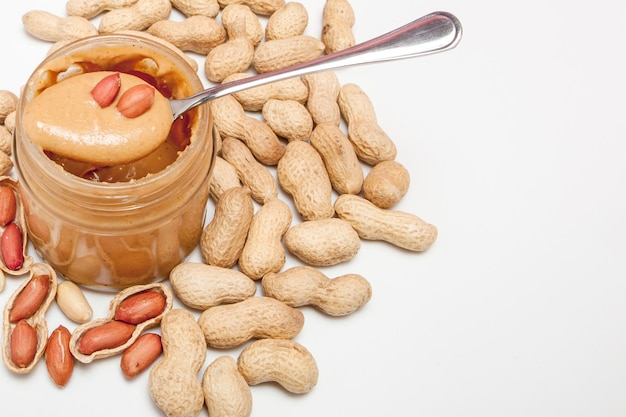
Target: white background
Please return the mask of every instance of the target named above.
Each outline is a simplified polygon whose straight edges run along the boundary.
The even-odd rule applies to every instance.
[[[253,416],[384,416],[481,417],[626,416],[626,253],[625,82],[626,3],[620,0],[506,2],[491,0],[388,0],[381,2],[352,0],[357,21],[353,32],[361,42],[437,9],[456,14],[464,25],[464,38],[454,51],[416,59],[339,71],[340,81],[358,83],[372,98],[381,125],[398,145],[398,160],[409,168],[412,182],[408,195],[396,208],[416,214],[439,227],[439,239],[426,253],[410,253],[381,242],[364,242],[360,253],[350,262],[323,271],[331,277],[350,272],[364,275],[373,286],[373,299],[354,315],[334,320],[311,308],[303,308],[307,323],[297,339],[316,357],[320,371],[318,385],[307,395],[290,395],[272,383],[253,387]],[[118,356],[86,366],[78,364],[68,385],[60,390],[50,380],[42,361],[29,376],[16,376],[0,365],[0,413],[4,416],[162,416],[149,398],[146,373],[129,382],[120,373]],[[25,34],[20,17],[33,8],[64,15],[64,0],[23,0],[4,7],[0,19],[3,58],[0,88],[17,92],[50,46]],[[301,0],[311,13],[308,33],[319,37],[323,1]],[[106,316],[109,295],[87,293],[96,317]],[[47,315],[49,327],[73,326],[54,305]],[[7,286],[0,295],[2,305],[21,281],[7,276]],[[220,354],[238,354],[208,350],[206,365]]]

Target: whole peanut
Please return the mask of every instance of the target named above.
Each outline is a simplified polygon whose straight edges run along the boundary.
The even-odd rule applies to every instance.
[[[193,15],[181,21],[165,20],[157,21],[147,28],[147,32],[153,35],[164,39],[173,44],[183,51],[193,52],[205,55],[217,46],[226,42],[226,31],[216,20],[208,16],[202,15]]]
[[[8,115],[12,113],[16,110],[19,99],[13,92],[6,90],[0,90],[0,124],[4,124]]]
[[[4,127],[11,133],[13,133],[15,128],[16,118],[16,111],[13,111],[8,113],[4,121]]]
[[[407,193],[410,183],[410,175],[407,169],[401,164],[393,159],[389,161],[383,161],[371,168],[364,181],[363,186],[363,196],[377,206],[386,209],[395,206]]]
[[[264,204],[255,214],[250,225],[248,236],[239,260],[239,269],[250,278],[257,280],[267,273],[279,271],[284,265],[286,261],[285,249],[282,244],[282,238],[291,225],[292,219],[291,209],[287,204],[276,197],[266,199]]]
[[[309,112],[315,124],[330,123],[339,125],[341,121],[341,113],[337,101],[341,86],[338,78],[335,72],[331,71],[325,71],[301,76],[303,82],[307,85],[309,93],[306,104]]]
[[[220,267],[229,268],[236,264],[243,248],[248,231],[254,212],[253,202],[248,187],[236,187],[225,191],[216,204],[213,218],[203,231],[200,244],[202,256],[205,263]]]
[[[306,9],[300,2],[287,2],[270,16],[267,22],[265,30],[265,36],[266,40],[281,39],[304,34],[308,23],[309,16]]]
[[[405,249],[419,252],[427,250],[434,242],[437,236],[437,230],[435,226],[426,222],[414,214],[396,210],[386,209],[381,209],[369,201],[359,196],[345,194],[338,197],[335,203],[335,209],[338,217],[350,223],[362,239],[384,241]]]
[[[248,147],[240,140],[228,137],[223,139],[222,146],[222,157],[236,169],[239,178],[244,186],[250,189],[252,198],[262,205],[268,198],[278,197],[278,186],[275,178],[266,166],[258,162]]]
[[[0,124],[0,152],[4,153],[5,155],[10,156],[12,152],[12,134],[6,126]]]
[[[104,14],[99,24],[98,31],[101,33],[110,33],[122,30],[133,30],[142,31],[146,29],[156,22],[168,19],[172,9],[172,5],[170,0],[137,0],[133,5],[123,8],[111,10]]]
[[[66,4],[66,10],[69,16],[79,16],[87,19],[91,19],[106,11],[131,6],[138,1],[136,0],[68,0]]]
[[[176,266],[170,273],[169,280],[175,293],[181,302],[191,308],[203,311],[207,309],[218,305],[239,302],[253,296],[256,291],[256,286],[253,280],[238,270],[213,266],[198,262],[186,262]]]
[[[305,221],[290,228],[285,234],[285,244],[289,252],[308,265],[317,266],[329,266],[348,261],[356,256],[361,247],[361,241],[358,234],[346,220],[334,218]]]
[[[161,339],[163,351],[163,357],[154,364],[149,373],[149,388],[151,397],[156,405],[169,417],[182,417],[197,416],[201,411],[204,405],[204,396],[201,383],[197,375],[206,360],[206,346],[203,334],[194,316],[189,311],[181,309],[172,309],[163,318],[161,322]]]
[[[172,6],[188,17],[199,15],[207,16],[213,18],[217,16],[220,10],[220,6],[217,0],[171,0]]]
[[[358,194],[361,190],[363,186],[364,178],[363,170],[352,145],[348,138],[336,123],[323,123],[317,125],[310,136],[310,142],[319,154],[324,162],[332,187],[340,194]]]
[[[259,15],[268,16],[272,14],[281,7],[285,4],[285,0],[218,0],[221,7],[224,8],[230,5],[236,4],[240,4],[248,6],[253,12]]]
[[[323,54],[325,46],[320,40],[308,35],[298,35],[287,38],[268,40],[257,47],[254,54],[253,65],[256,71],[260,73],[268,72],[315,59]]]
[[[39,39],[52,42],[73,40],[99,34],[97,28],[88,20],[79,16],[60,17],[48,12],[39,10],[33,10],[23,14],[22,21],[25,30],[31,35]]]
[[[325,52],[328,54],[339,51],[355,45],[355,38],[352,29],[355,22],[355,18],[353,8],[347,0],[326,0],[323,10],[322,21],[322,40],[326,46]]]
[[[215,126],[223,137],[233,137],[239,139],[245,143],[258,161],[266,165],[276,165],[285,153],[285,146],[267,124],[251,116],[248,116],[241,105],[233,96],[228,95],[211,101],[211,110],[213,114]]]
[[[219,82],[233,73],[245,72],[250,66],[254,57],[254,48],[261,40],[263,36],[263,29],[257,16],[246,5],[234,4],[225,7],[221,14],[222,24],[227,34],[228,40],[212,49],[206,56],[204,66],[205,74],[210,81]]]
[[[292,196],[297,211],[304,220],[314,220],[331,217],[334,213],[332,202],[332,186],[323,161],[320,155],[307,141],[291,141],[286,147],[286,152],[277,165],[277,178],[282,189]]]
[[[288,306],[282,302],[270,297],[252,297],[237,303],[215,306],[204,311],[200,316],[198,323],[204,334],[208,347],[226,349],[237,347],[254,338],[264,338],[287,339],[293,338],[302,330],[304,323],[304,315],[300,310]]]
[[[207,366],[203,375],[202,382],[202,386],[206,405],[210,417],[247,417],[251,415],[252,407],[252,396],[250,388],[247,382],[239,372],[237,364],[233,358],[229,356],[220,356]]]
[[[13,161],[9,155],[5,152],[0,152],[0,176],[4,176],[9,175],[10,171],[13,169],[14,165]]]
[[[119,30],[115,33],[124,34],[129,34],[134,36],[146,38],[147,39],[161,44],[167,48],[171,50],[181,57],[194,71],[198,71],[198,62],[186,54],[173,44],[165,39],[152,35],[145,31],[133,30]]]
[[[226,190],[235,187],[239,187],[242,185],[235,167],[220,156],[216,156],[212,173],[210,180],[210,190],[209,195],[216,203]]]
[[[264,339],[252,342],[241,352],[238,358],[238,369],[250,386],[268,382],[276,382],[289,392],[296,394],[302,394],[310,392],[317,383],[319,372],[316,361],[310,352],[302,345],[292,340]]]
[[[264,120],[277,135],[289,141],[299,140],[304,141],[308,140],[311,134],[313,127],[313,121],[311,116],[306,107],[297,101],[293,100],[282,100],[270,99],[264,105],[262,109],[262,116]]]
[[[302,104],[306,103],[309,94],[309,90],[300,77],[295,77],[275,82],[244,90],[233,94],[245,111],[261,111],[263,107],[270,99],[285,100],[293,100]],[[246,73],[236,73],[230,75],[224,79],[224,83],[243,79],[252,76]]]
[[[221,16],[222,23],[228,34],[229,39],[244,37],[250,41],[254,47],[258,46],[263,39],[264,33],[261,22],[257,15],[253,11],[250,7],[244,4],[234,4],[226,6],[222,11]]]
[[[331,279],[314,267],[303,265],[293,267],[279,273],[267,273],[262,280],[262,285],[265,295],[279,300],[293,307],[312,305],[330,316],[345,316],[351,314],[363,306],[371,299],[372,291],[370,283],[363,277],[357,274],[345,274]]]
[[[346,121],[348,125],[348,137],[353,144],[358,157],[367,164],[374,165],[382,161],[395,159],[397,152],[396,146],[379,125],[372,102],[363,90],[355,84],[350,83],[342,86],[338,98],[338,103],[343,117]]]

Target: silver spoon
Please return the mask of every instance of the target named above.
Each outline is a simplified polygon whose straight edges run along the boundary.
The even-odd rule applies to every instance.
[[[460,22],[454,15],[446,12],[434,12],[385,34],[343,50],[317,58],[308,62],[294,65],[277,70],[214,86],[183,99],[174,99],[170,100],[172,112],[175,119],[188,110],[206,102],[223,96],[270,83],[307,74],[356,65],[409,58],[446,51],[455,47],[461,39],[462,29]]]

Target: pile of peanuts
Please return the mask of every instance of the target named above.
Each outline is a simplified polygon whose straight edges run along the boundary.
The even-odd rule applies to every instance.
[[[329,278],[318,268],[350,261],[359,252],[362,240],[380,240],[410,251],[426,251],[437,238],[437,229],[414,214],[392,208],[408,193],[409,173],[396,159],[397,148],[377,121],[374,106],[364,91],[354,83],[341,84],[335,72],[327,71],[266,85],[214,100],[209,104],[221,139],[210,185],[214,208],[198,244],[203,262],[186,262],[174,267],[167,282],[128,288],[113,296],[107,318],[92,319],[92,309],[81,289],[70,281],[61,281],[45,263],[31,262],[21,272],[30,275],[10,298],[4,310],[3,358],[8,368],[17,373],[28,373],[42,356],[53,381],[62,387],[70,380],[75,360],[85,363],[119,354],[122,371],[129,379],[148,369],[151,400],[168,416],[196,416],[206,407],[210,416],[250,416],[252,405],[250,386],[273,380],[291,393],[306,394],[316,385],[319,371],[313,355],[294,339],[304,327],[304,316],[298,307],[311,306],[330,316],[349,316],[367,303],[373,294],[370,283],[358,273]],[[325,0],[321,33],[319,39],[304,34],[308,24],[308,12],[301,3],[274,0],[68,0],[66,17],[36,10],[24,14],[23,26],[30,35],[52,43],[51,51],[77,39],[101,33],[133,33],[159,40],[179,52],[198,71],[198,61],[185,53],[204,55],[204,74],[211,83],[226,82],[304,62],[354,45],[354,12],[347,0]],[[11,172],[10,146],[17,96],[0,90],[0,176]],[[54,300],[66,316],[79,325],[71,332],[61,325],[48,335],[44,314]],[[227,349],[242,347],[237,358],[223,354],[204,367],[208,348]],[[303,263],[285,270],[287,252]],[[173,9],[185,16],[182,22],[170,19]],[[187,308],[173,308],[174,298]],[[161,332],[144,332],[157,325]],[[0,215],[6,210],[0,197]],[[258,282],[264,295],[256,295]],[[285,202],[279,190],[292,199]]]

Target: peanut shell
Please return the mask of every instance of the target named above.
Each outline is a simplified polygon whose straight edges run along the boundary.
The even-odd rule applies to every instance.
[[[56,295],[57,283],[57,274],[48,264],[42,263],[34,263],[30,269],[30,276],[16,290],[11,296],[5,306],[3,316],[3,341],[2,356],[5,364],[9,370],[18,374],[24,374],[30,372],[44,354],[48,338],[48,329],[45,314]],[[10,342],[10,336],[17,323],[10,323],[9,316],[12,308],[21,291],[29,284],[30,280],[39,275],[47,275],[50,281],[49,284],[48,294],[39,307],[31,316],[25,319],[35,330],[37,334],[37,347],[34,358],[30,364],[23,367],[19,367],[11,361]]]
[[[165,314],[172,309],[173,301],[173,296],[172,292],[168,286],[162,283],[152,283],[154,284],[138,285],[129,287],[119,292],[111,301],[109,305],[109,313],[107,317],[96,319],[78,326],[72,333],[70,341],[70,350],[77,360],[83,363],[89,363],[95,360],[113,356],[122,352],[136,341],[143,331],[158,325]],[[88,355],[81,353],[78,349],[80,338],[89,330],[109,322],[114,319],[118,307],[126,298],[144,291],[156,291],[162,293],[165,297],[166,302],[164,311],[157,316],[137,324],[130,338],[123,344],[115,348],[96,351]]]
[[[33,257],[27,255],[28,240],[28,236],[25,218],[25,213],[18,187],[18,182],[14,178],[7,176],[0,176],[0,185],[6,185],[10,187],[14,190],[16,197],[16,213],[14,222],[18,225],[22,235],[22,248],[24,256],[23,262],[20,268],[14,270],[7,267],[3,260],[0,263],[0,269],[8,274],[17,276],[22,275],[30,271],[31,268],[35,261]],[[6,227],[0,227],[0,234],[3,232]]]

